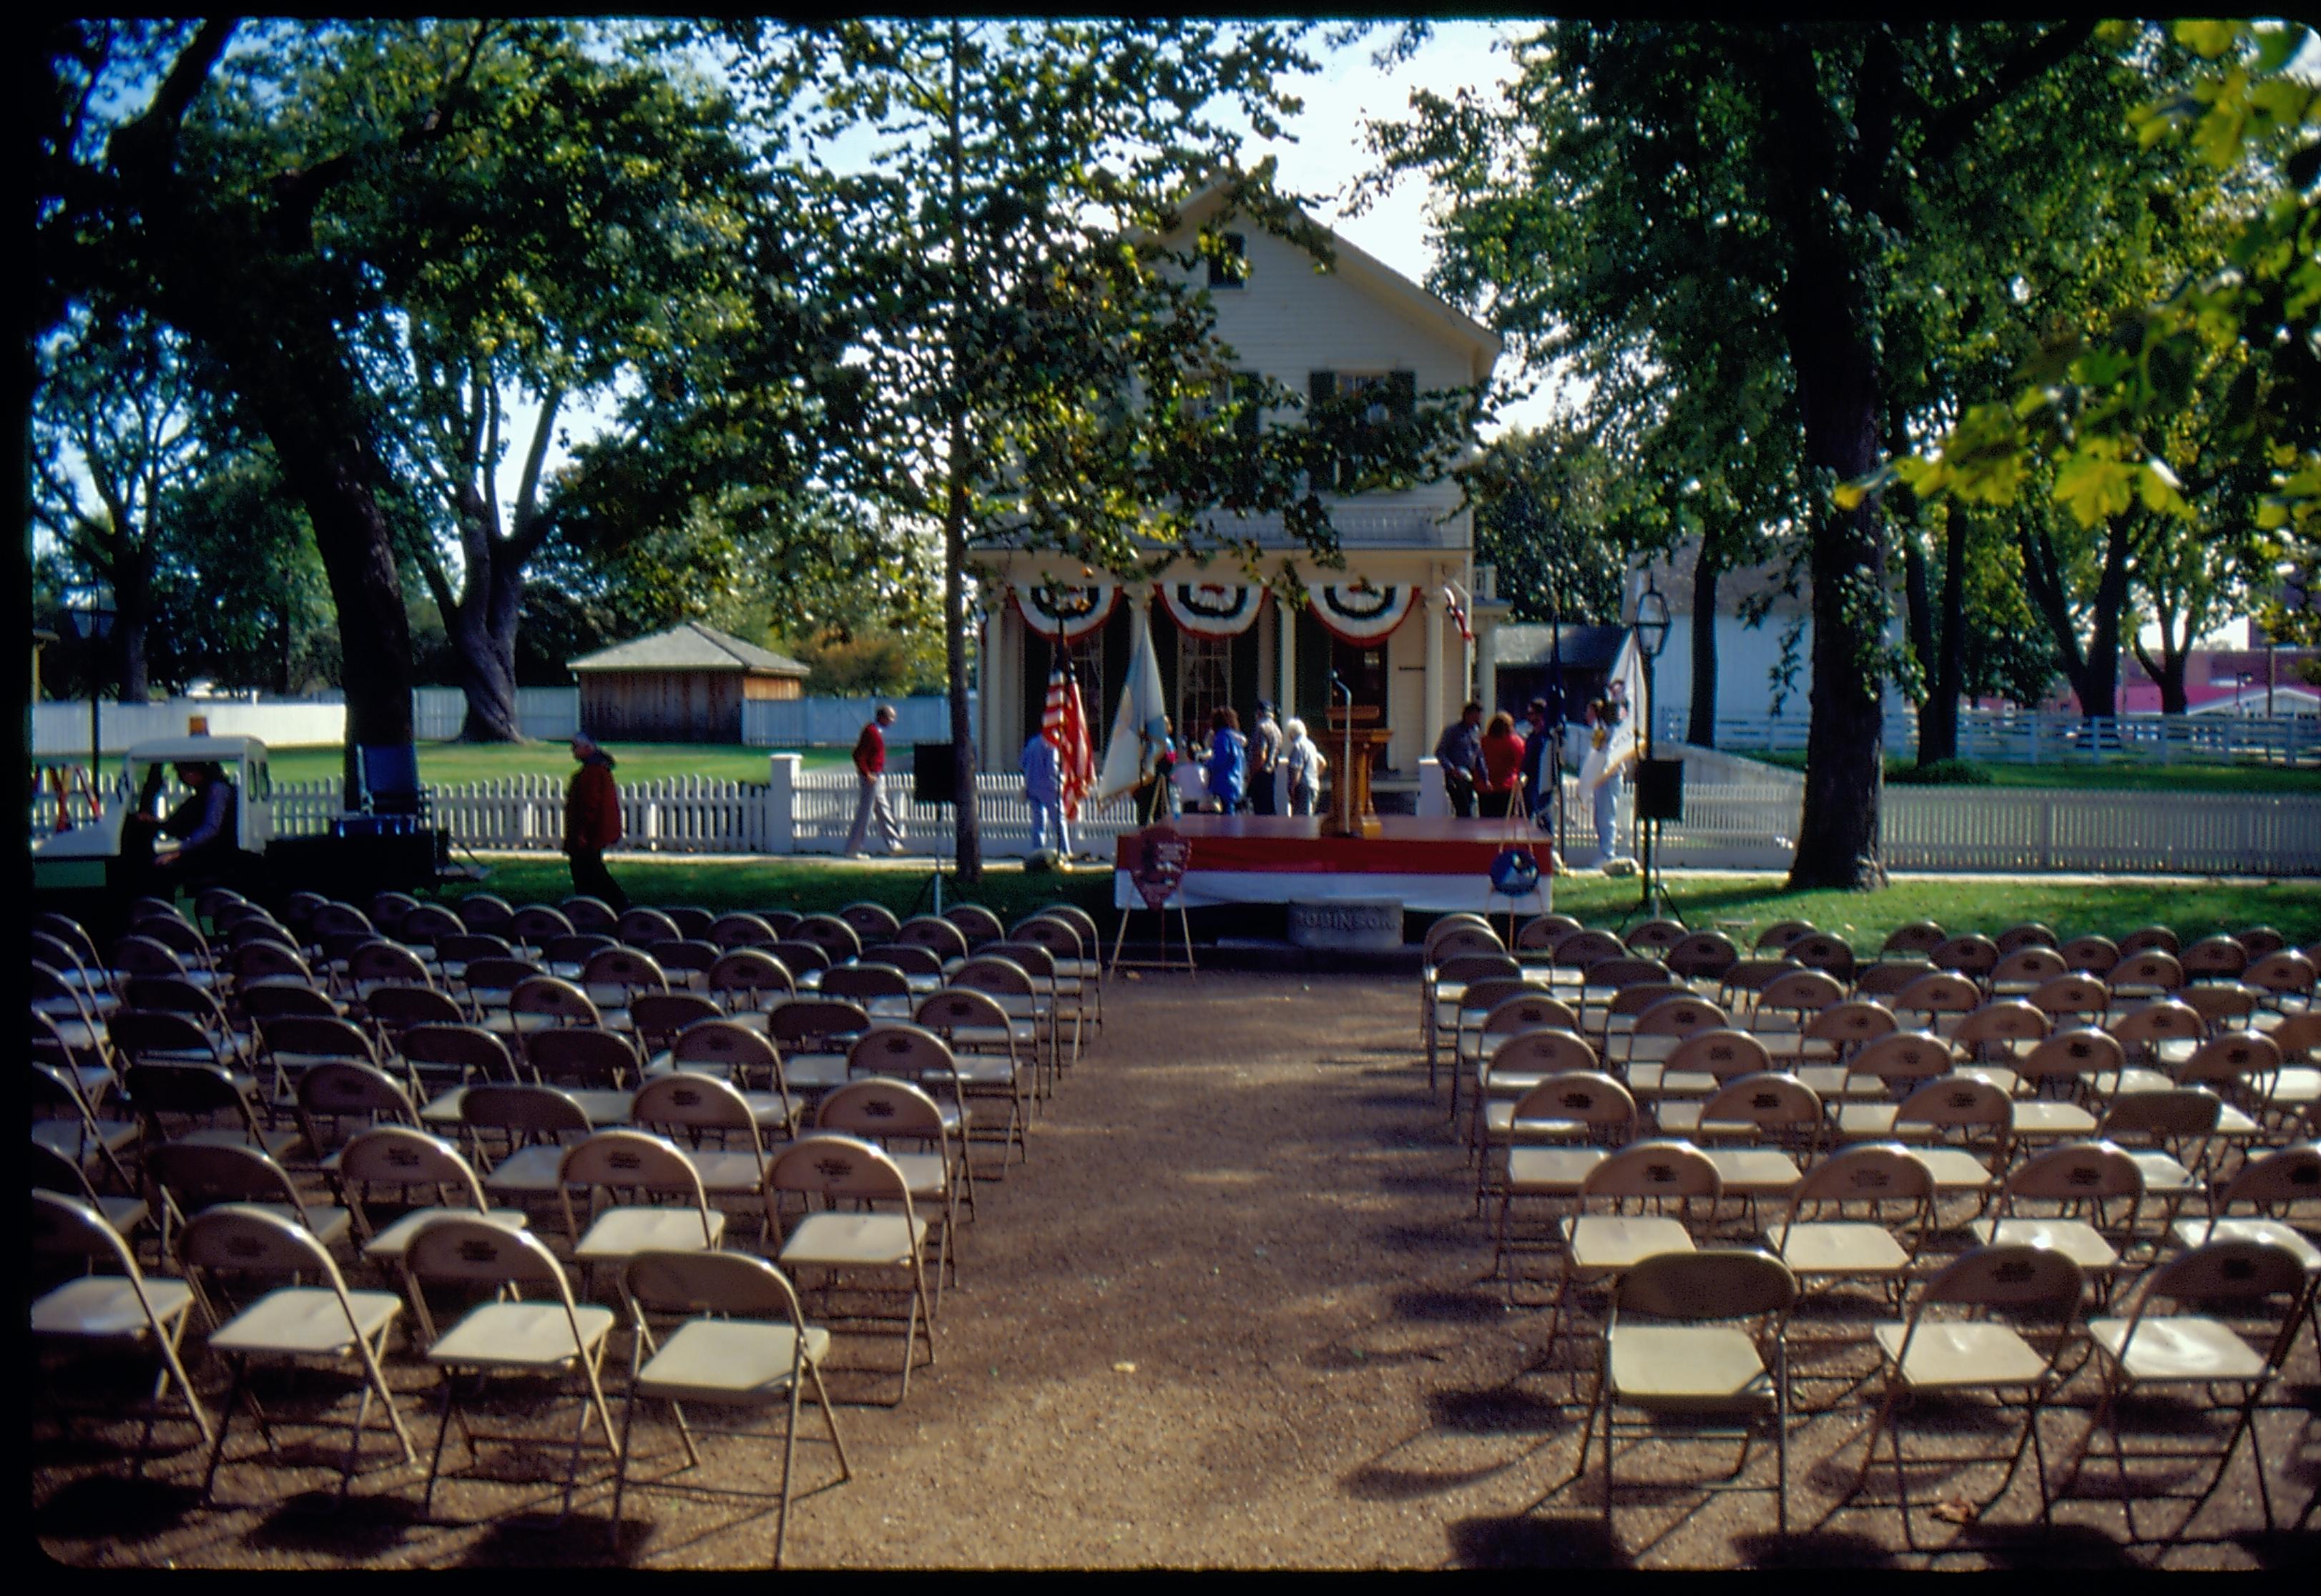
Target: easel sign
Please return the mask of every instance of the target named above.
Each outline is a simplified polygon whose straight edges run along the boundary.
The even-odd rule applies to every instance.
[[[1121,952],[1133,909],[1124,910],[1110,963],[1110,969],[1134,968],[1176,969],[1179,966],[1167,957],[1168,902],[1179,893],[1191,857],[1191,842],[1172,828],[1154,825],[1139,833],[1137,851],[1129,871],[1131,882],[1148,910],[1159,915],[1160,929],[1159,961],[1123,961]],[[1184,945],[1183,969],[1189,975],[1196,973],[1188,915],[1180,901],[1176,911]]]

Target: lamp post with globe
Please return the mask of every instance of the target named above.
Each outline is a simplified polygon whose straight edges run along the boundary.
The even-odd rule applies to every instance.
[[[93,821],[102,815],[101,668],[102,646],[109,637],[116,615],[110,590],[102,585],[86,584],[66,589],[65,610],[74,635],[87,645],[87,682],[91,722],[91,758],[89,771]]]
[[[1655,666],[1671,630],[1668,603],[1648,569],[1645,589],[1638,597],[1631,629],[1635,638],[1642,666],[1643,703],[1636,794],[1643,889],[1637,911],[1650,917],[1666,914],[1665,891],[1655,863],[1656,842],[1661,822],[1675,795],[1670,789],[1674,772],[1662,775],[1653,755]]]

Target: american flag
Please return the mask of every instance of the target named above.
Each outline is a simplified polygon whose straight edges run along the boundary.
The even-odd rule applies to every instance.
[[[1042,722],[1042,736],[1058,749],[1064,812],[1069,819],[1079,820],[1080,802],[1096,785],[1097,771],[1082,694],[1067,649],[1058,648],[1049,684]]]
[[[1472,642],[1474,638],[1467,608],[1461,603],[1455,586],[1446,584],[1443,590],[1449,616],[1455,625],[1463,642]]]

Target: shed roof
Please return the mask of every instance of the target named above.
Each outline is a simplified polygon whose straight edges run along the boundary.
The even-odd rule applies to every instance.
[[[1559,653],[1564,665],[1577,668],[1608,669],[1616,659],[1629,629],[1619,625],[1564,623],[1560,627],[1545,623],[1515,623],[1498,626],[1497,662],[1499,667],[1545,666]],[[1556,634],[1561,631],[1560,651],[1556,646]]]
[[[688,621],[663,631],[631,640],[567,662],[574,672],[683,671],[760,675],[804,678],[810,668],[798,661],[743,641],[702,623]]]

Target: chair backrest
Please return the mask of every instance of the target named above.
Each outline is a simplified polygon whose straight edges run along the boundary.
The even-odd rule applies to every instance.
[[[760,917],[742,911],[735,911],[718,916],[707,929],[706,939],[723,949],[765,947],[778,939],[772,927]]]
[[[2021,1000],[1999,998],[1985,1002],[1964,1015],[1952,1037],[1961,1046],[1979,1047],[1991,1043],[2011,1043],[2039,1040],[2050,1034],[2052,1028],[2048,1017],[2035,1007]]]
[[[1430,924],[1422,938],[1422,951],[1426,962],[1433,962],[1437,945],[1454,929],[1468,927],[1492,932],[1493,943],[1497,943],[1498,939],[1486,918],[1471,911],[1455,911],[1440,916]]]
[[[1662,917],[1646,920],[1626,932],[1622,940],[1630,951],[1648,957],[1663,957],[1667,951],[1684,940],[1688,934],[1687,929],[1679,922]]]
[[[2187,978],[2194,981],[2221,977],[2237,977],[2244,972],[2250,963],[2248,950],[2234,937],[2218,934],[2202,939],[2183,949],[2179,956],[2180,964]]]
[[[1791,1218],[1807,1205],[1832,1202],[1898,1202],[1931,1205],[1937,1191],[1930,1167],[1900,1142],[1858,1144],[1840,1149],[1806,1172],[1792,1195]]]
[[[1501,951],[1449,953],[1437,959],[1435,969],[1437,983],[1461,985],[1476,980],[1519,978],[1523,974],[1521,965],[1511,956]]]
[[[632,1255],[623,1266],[622,1293],[639,1315],[713,1317],[780,1323],[802,1329],[806,1322],[796,1288],[778,1268],[763,1258],[740,1252],[651,1250]],[[792,1338],[790,1374],[794,1380],[802,1373],[806,1338],[802,1333]]]
[[[1602,1069],[1597,1052],[1587,1040],[1571,1029],[1549,1028],[1521,1031],[1502,1043],[1489,1063],[1494,1075],[1563,1075],[1584,1074],[1595,1078]]]
[[[1486,980],[1466,983],[1460,995],[1458,1005],[1462,1022],[1466,1016],[1480,1013],[1487,1015],[1499,1004],[1511,999],[1541,993],[1541,989],[1520,977],[1494,977]]]
[[[1043,905],[1039,911],[1042,916],[1061,919],[1073,926],[1080,934],[1084,947],[1093,950],[1100,941],[1100,930],[1093,917],[1086,911],[1073,904],[1058,902]]]
[[[380,1061],[369,1036],[357,1025],[335,1015],[283,1015],[261,1020],[260,1036],[268,1052],[277,1056],[292,1056],[342,1059],[375,1066]]]
[[[2117,945],[2120,955],[2125,958],[2147,950],[2163,951],[2172,956],[2180,951],[2181,944],[2177,933],[2166,926],[2155,923],[2134,930],[2121,938]]]
[[[2056,1249],[2025,1244],[1999,1244],[1971,1248],[1934,1274],[1921,1289],[1916,1312],[1912,1315],[1912,1333],[1919,1315],[1930,1305],[1956,1304],[2074,1312],[2083,1292],[2084,1275],[2078,1263]]]
[[[867,1003],[871,999],[898,997],[907,999],[911,994],[910,980],[901,970],[891,966],[867,963],[837,967],[824,973],[819,990],[829,997],[856,1000]]]
[[[1003,958],[1021,967],[1025,973],[1042,984],[1052,983],[1056,975],[1055,955],[1050,948],[1036,943],[1017,941],[1010,939],[984,944],[976,950],[975,960]]]
[[[1716,1248],[1650,1256],[1620,1274],[1614,1284],[1614,1312],[1685,1321],[1729,1320],[1786,1313],[1797,1300],[1797,1282],[1788,1268],[1773,1256],[1753,1248]]]
[[[542,949],[553,939],[574,933],[575,924],[561,911],[550,906],[534,904],[514,910],[507,923],[509,932],[522,946]]]
[[[2123,1093],[2110,1100],[2096,1132],[2098,1139],[2158,1141],[2212,1135],[2219,1123],[2224,1104],[2216,1093],[2201,1087],[2180,1087],[2175,1089]]]
[[[1807,1040],[1833,1043],[1843,1055],[1899,1029],[1899,1021],[1886,1005],[1858,996],[1837,1002],[1812,1015],[1802,1029],[1802,1037]]]
[[[596,953],[621,946],[618,940],[607,931],[575,931],[569,934],[550,938],[542,948],[542,957],[551,966],[582,966]]]
[[[2261,1004],[2262,995],[2257,989],[2231,977],[2220,977],[2215,980],[2192,982],[2180,990],[2178,998],[2200,1016],[2211,1031],[2248,1020]]]
[[[515,911],[505,900],[489,893],[474,893],[463,896],[455,906],[456,914],[469,931],[505,936],[511,932]]]
[[[212,1207],[191,1217],[177,1236],[177,1256],[187,1268],[205,1273],[257,1275],[271,1278],[303,1277],[317,1280],[335,1294],[350,1333],[360,1342],[358,1323],[342,1275],[328,1250],[312,1232],[266,1209],[234,1202]]]
[[[760,905],[749,911],[772,929],[778,938],[787,936],[805,916],[799,911],[785,908]]]
[[[1691,1073],[1708,1074],[1722,1083],[1741,1076],[1772,1071],[1775,1066],[1766,1047],[1757,1037],[1727,1025],[1686,1034],[1664,1060],[1664,1075]],[[1650,1013],[1638,1022],[1638,1034],[1644,1034],[1644,1021],[1653,1018]]]
[[[1961,974],[1939,970],[1916,979],[1894,996],[1890,1006],[1897,1011],[1910,1011],[1925,1013],[1968,1013],[1982,1002],[1982,993],[1974,981]]]
[[[715,1239],[706,1219],[707,1201],[697,1168],[671,1140],[640,1130],[617,1128],[600,1129],[566,1149],[560,1162],[559,1183],[563,1191],[569,1224],[569,1189],[575,1186],[669,1193],[684,1199],[704,1213],[704,1245],[714,1245]]]
[[[869,1016],[860,1004],[842,1000],[809,998],[786,1003],[771,1011],[768,1021],[769,1035],[786,1050],[834,1051],[842,1038],[848,1041],[869,1027]]]
[[[1664,956],[1670,971],[1682,979],[1720,978],[1738,962],[1739,952],[1730,939],[1716,931],[1695,931],[1670,946]]]
[[[2125,1052],[2118,1041],[2107,1032],[2093,1027],[2080,1027],[2055,1033],[2010,1062],[2010,1069],[2025,1081],[2073,1079],[2084,1075],[2116,1074],[2125,1066]]]
[[[397,1049],[405,1061],[414,1066],[426,1066],[480,1073],[486,1080],[513,1084],[520,1078],[510,1049],[499,1036],[481,1027],[463,1023],[431,1022],[410,1026],[397,1038]]]
[[[2009,926],[1998,935],[1994,941],[2003,957],[2027,947],[2037,947],[2052,950],[2058,949],[2060,942],[2056,933],[2043,922],[2026,921]]]
[[[2286,1060],[2321,1064],[2321,1007],[2286,1014],[2270,1033]]]
[[[1812,934],[1818,929],[1809,921],[1799,920],[1783,920],[1770,925],[1756,939],[1752,948],[1757,951],[1785,949],[1792,942],[1805,936]]]
[[[286,982],[250,984],[241,988],[236,998],[245,1016],[259,1024],[261,1033],[268,1022],[291,1017],[339,1019],[341,1011],[327,994],[311,986]]]
[[[690,1131],[710,1129],[746,1135],[751,1150],[762,1156],[751,1106],[741,1092],[721,1077],[696,1072],[677,1071],[648,1079],[633,1099],[630,1119],[640,1127],[682,1129]]]
[[[196,928],[182,919],[173,915],[168,917],[140,920],[133,926],[134,932],[169,948],[188,968],[197,969],[208,967],[213,962],[212,952],[207,940]]]
[[[903,1024],[889,1023],[864,1032],[849,1047],[847,1065],[850,1075],[863,1075],[917,1082],[943,1081],[956,1088],[956,1059],[947,1041],[938,1033],[919,1023]]]
[[[548,974],[543,966],[535,960],[518,957],[491,957],[469,960],[463,973],[462,981],[471,997],[488,993],[508,994],[525,980]]]
[[[705,979],[711,996],[730,1012],[738,1006],[766,1008],[778,1000],[766,997],[770,992],[783,1001],[796,994],[796,983],[788,967],[770,954],[756,947],[730,948],[707,972]]]
[[[1524,923],[1517,931],[1514,949],[1517,952],[1552,952],[1562,938],[1582,929],[1580,922],[1571,916],[1557,913],[1547,913],[1534,917]],[[1434,948],[1435,931],[1455,917],[1446,917],[1429,930],[1428,946],[1430,956]]]
[[[837,916],[854,930],[860,940],[883,939],[892,936],[899,928],[900,920],[892,911],[880,904],[864,900],[843,906]]]
[[[372,989],[362,1000],[362,1006],[382,1030],[393,1038],[413,1027],[424,1024],[460,1024],[467,1019],[457,1002],[447,994],[431,987],[382,985]]]
[[[2112,1036],[2133,1053],[2162,1040],[2196,1039],[2205,1035],[2207,1028],[2197,1011],[2176,998],[2154,998],[2126,1012],[2107,1027]]]
[[[1880,947],[1880,957],[1898,952],[1927,955],[1948,940],[1948,935],[1937,922],[1923,920],[1907,923],[1897,928],[1886,937]]]
[[[969,950],[965,932],[951,921],[934,916],[921,916],[904,921],[891,936],[893,941],[928,948],[942,958],[965,957]]]
[[[696,905],[663,905],[660,911],[677,929],[679,939],[689,941],[706,939],[708,929],[717,918],[716,912]]]
[[[1580,970],[1585,975],[1596,965],[1626,956],[1626,948],[1609,933],[1598,929],[1584,929],[1571,932],[1555,944],[1551,955],[1552,962],[1556,967]]]
[[[2282,1067],[2282,1051],[2272,1038],[2259,1031],[2229,1031],[2199,1045],[2175,1074],[2180,1084],[2189,1086],[2211,1084],[2237,1084],[2249,1076],[2269,1076]]]
[[[616,930],[618,916],[609,904],[595,896],[582,894],[564,899],[558,906],[577,932],[612,935]]]
[[[1954,1130],[1981,1128],[2003,1138],[2012,1127],[2012,1102],[2006,1092],[1989,1082],[1964,1075],[1944,1075],[1925,1082],[1911,1090],[1896,1110],[1895,1126]]]
[[[1929,952],[1929,958],[1938,968],[1978,978],[1985,976],[1995,968],[2000,956],[1995,942],[1978,933],[1952,936]]]
[[[369,907],[369,917],[385,935],[400,939],[403,936],[402,924],[406,913],[421,906],[419,901],[408,893],[393,890],[383,890],[374,893]]]
[[[767,1169],[765,1188],[769,1202],[776,1192],[787,1192],[842,1200],[902,1202],[909,1212],[909,1183],[891,1157],[876,1145],[856,1137],[831,1132],[815,1132],[797,1139],[774,1156]]]
[[[309,934],[317,939],[338,936],[354,936],[369,939],[378,937],[378,929],[365,913],[350,903],[326,900],[314,910],[308,923]]]
[[[970,948],[986,941],[1001,939],[1005,933],[1004,925],[995,914],[983,905],[961,903],[945,911],[943,915],[960,928],[966,936]]]
[[[446,1209],[432,1216],[411,1235],[404,1254],[404,1270],[415,1281],[435,1281],[472,1285],[529,1285],[551,1287],[569,1311],[576,1309],[569,1282],[560,1264],[540,1238],[527,1229],[507,1229],[457,1210]]]
[[[694,992],[640,993],[632,1001],[630,1012],[633,1028],[649,1053],[670,1047],[675,1038],[689,1026],[701,1021],[721,1019],[724,1013],[712,999]]]
[[[933,949],[924,945],[889,942],[867,947],[861,958],[867,963],[885,964],[901,970],[907,975],[941,977],[943,959]]]
[[[1577,1033],[1580,1020],[1565,1002],[1531,989],[1506,995],[1491,1006],[1479,1029],[1483,1036],[1506,1036],[1530,1030],[1554,1029]]]
[[[2253,958],[2244,978],[2253,986],[2275,995],[2303,995],[2311,999],[2317,983],[2315,966],[2302,953],[2283,948]]]
[[[831,950],[821,943],[796,939],[782,939],[766,950],[787,968],[800,977],[824,970],[842,961],[834,957]]]
[[[255,1147],[219,1142],[176,1141],[148,1147],[144,1164],[149,1177],[189,1213],[215,1202],[248,1202],[287,1204],[304,1216],[305,1205],[291,1177],[270,1156]]]
[[[1842,981],[1851,979],[1855,968],[1856,957],[1853,948],[1841,938],[1817,931],[1792,941],[1784,949],[1787,957],[1810,968],[1824,970]]]
[[[1844,1000],[1844,988],[1826,972],[1798,967],[1784,970],[1759,989],[1756,1008],[1761,1011],[1803,1013],[1823,1010]]]
[[[2274,1296],[2290,1297],[2292,1308],[2309,1284],[2309,1277],[2296,1253],[2276,1242],[2243,1238],[2209,1240],[2160,1262],[2147,1273],[2116,1354],[2124,1360],[2144,1320],[2157,1302],[2197,1303],[2204,1310],[2225,1304],[2252,1304]],[[2275,1336],[2264,1359],[2268,1369],[2276,1368],[2288,1350],[2289,1336]]]
[[[683,939],[673,920],[658,910],[643,906],[633,906],[620,912],[616,919],[614,933],[621,942],[635,948],[643,948],[655,941]]]
[[[1704,1105],[1700,1121],[1703,1127],[1739,1123],[1752,1124],[1765,1131],[1803,1129],[1816,1141],[1824,1122],[1824,1107],[1818,1095],[1794,1076],[1768,1071],[1741,1076],[1724,1084]]]
[[[1956,1061],[1956,1051],[1948,1041],[1933,1033],[1925,1031],[1899,1031],[1872,1039],[1848,1061],[1849,1074],[1877,1077],[1889,1083],[1916,1083],[1948,1074]]]
[[[2241,945],[2253,962],[2289,946],[2285,935],[2271,926],[2261,925],[2244,929],[2233,934],[2233,939]]]
[[[116,1052],[132,1065],[155,1056],[176,1063],[190,1060],[223,1066],[226,1059],[222,1042],[214,1033],[183,1013],[124,1010],[114,1012],[107,1021],[107,1033]]]
[[[774,1041],[747,1024],[722,1018],[701,1019],[678,1034],[670,1046],[671,1063],[709,1065],[742,1071],[744,1079],[758,1078],[760,1073],[778,1076],[780,1056]],[[787,1045],[802,1038],[777,1032],[776,1038]]]
[[[638,1072],[638,1058],[628,1038],[608,1030],[581,1027],[562,1027],[533,1032],[523,1040],[527,1063],[543,1082],[589,1090],[618,1090],[630,1086]]]
[[[2181,964],[2173,954],[2156,948],[2147,948],[2133,953],[2125,952],[2107,977],[2115,992],[2174,993],[2184,984],[2185,976]]]
[[[2121,949],[2108,939],[2096,934],[2088,934],[2071,939],[2061,945],[2057,952],[2072,972],[2107,977],[2118,963],[2121,956]]]
[[[988,956],[978,951],[951,975],[950,984],[954,988],[983,992],[1001,995],[1031,997],[1038,992],[1030,973],[1011,958]]]
[[[302,956],[286,943],[256,936],[232,948],[223,964],[240,989],[268,982],[290,982],[312,987],[315,984],[315,975]]]
[[[616,993],[623,1002],[633,994],[641,992],[665,992],[669,988],[665,973],[649,955],[634,948],[618,947],[594,952],[584,964],[580,980],[584,989],[599,989]]]
[[[456,913],[441,904],[422,902],[415,905],[403,915],[398,939],[409,945],[423,946],[439,950],[444,939],[469,935],[466,925]]]
[[[1010,1027],[1007,1013],[990,993],[951,986],[928,995],[918,1002],[912,1017],[916,1024],[945,1036],[960,1029],[995,1029],[1006,1034]]]
[[[1694,995],[1663,995],[1651,1002],[1636,1017],[1633,1034],[1639,1037],[1660,1036],[1691,1037],[1702,1032],[1725,1029],[1730,1025],[1727,1015],[1716,1004]]]
[[[579,1102],[560,1088],[540,1084],[488,1083],[469,1086],[460,1099],[461,1122],[471,1129],[491,1129],[519,1137],[553,1138],[575,1132],[586,1135],[592,1128]]]
[[[643,950],[664,973],[681,972],[688,976],[694,974],[705,975],[725,951],[712,941],[689,939],[664,940],[651,942]]]
[[[1712,1211],[1722,1192],[1722,1181],[1715,1164],[1697,1147],[1687,1142],[1661,1138],[1631,1144],[1612,1153],[1586,1174],[1580,1198],[1641,1198],[1665,1201],[1707,1200]]]
[[[2293,1204],[2321,1199],[2321,1147],[2309,1143],[2251,1156],[2216,1197],[2216,1212],[2226,1213],[2236,1204],[2246,1203],[2266,1210],[2280,1210]]]
[[[2003,1202],[2009,1205],[2019,1199],[2061,1202],[2103,1202],[2117,1198],[2141,1199],[2144,1187],[2141,1167],[2118,1147],[2091,1141],[2066,1144],[2043,1149],[2010,1170],[2003,1188]]]
[[[488,1204],[479,1177],[465,1157],[448,1140],[406,1125],[381,1125],[357,1134],[341,1152],[336,1172],[347,1186],[387,1185],[412,1188],[427,1186],[456,1192],[458,1202],[482,1213]]]
[[[847,922],[834,915],[812,914],[804,918],[785,940],[798,940],[812,943],[824,948],[834,963],[842,963],[858,957],[862,942],[860,935]]]
[[[1688,990],[1685,984],[1676,980],[1667,966],[1657,960],[1625,954],[1590,963],[1582,973],[1586,986],[1623,990],[1642,984],[1678,990]]]
[[[577,985],[554,975],[532,975],[520,982],[511,992],[508,1006],[511,1014],[536,1016],[552,1020],[560,1026],[597,1028],[603,1023],[596,1004]]]
[[[1853,997],[1889,1001],[1920,977],[1934,972],[1934,967],[1923,955],[1905,956],[1886,956],[1875,962],[1855,967],[1852,985]]]
[[[299,951],[300,944],[296,933],[260,912],[244,916],[235,921],[225,936],[228,946],[235,948],[252,944],[271,944]]]
[[[31,1192],[31,1227],[28,1249],[39,1256],[106,1262],[129,1281],[150,1328],[158,1338],[163,1333],[132,1248],[96,1207],[79,1197],[34,1187]]]
[[[1989,978],[1992,985],[2033,988],[2060,978],[2068,978],[2069,971],[2061,956],[2051,947],[2030,943],[2004,954],[1991,970]]]
[[[109,967],[124,975],[141,975],[183,976],[187,972],[187,966],[178,954],[160,940],[150,935],[132,932],[115,939]]]
[[[815,1129],[850,1135],[875,1141],[887,1136],[943,1144],[947,1138],[940,1110],[932,1095],[910,1081],[875,1076],[853,1080],[825,1096],[817,1107]]]

